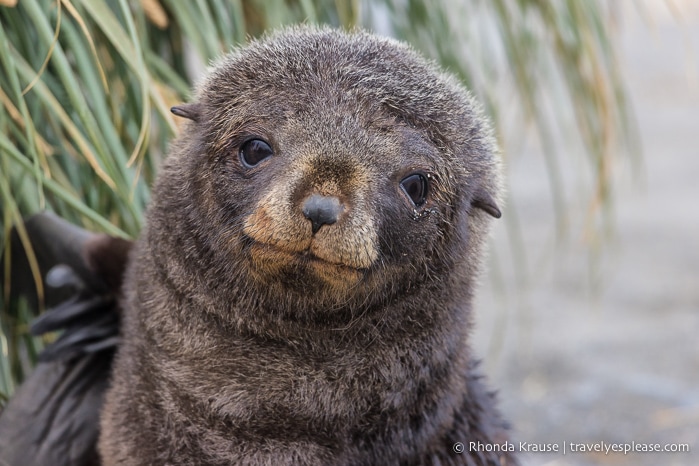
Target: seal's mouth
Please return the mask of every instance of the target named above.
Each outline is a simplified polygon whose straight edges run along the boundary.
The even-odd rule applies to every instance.
[[[283,282],[282,278],[300,274],[307,277],[316,283],[324,285],[337,292],[348,291],[356,285],[365,277],[367,269],[362,269],[342,263],[331,262],[315,255],[308,249],[300,251],[291,251],[272,245],[251,240],[249,251],[249,256],[255,273],[267,280],[272,280],[279,283]]]
[[[312,252],[310,246],[302,250],[294,250],[285,248],[272,244],[260,242],[248,237],[250,254],[255,262],[262,260],[266,262],[276,263],[280,265],[296,265],[307,266],[317,268],[335,268],[339,272],[344,271],[348,273],[360,273],[366,271],[366,268],[362,268],[342,262],[329,260],[321,257]]]

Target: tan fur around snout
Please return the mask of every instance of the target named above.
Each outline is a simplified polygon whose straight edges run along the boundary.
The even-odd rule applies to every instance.
[[[360,277],[358,270],[369,268],[377,258],[377,236],[372,213],[367,199],[370,195],[369,176],[358,167],[350,173],[335,173],[331,176],[324,175],[320,180],[313,171],[317,164],[307,160],[294,166],[293,171],[273,185],[258,203],[254,211],[245,221],[244,233],[256,242],[252,249],[253,261],[259,269],[269,273],[275,273],[308,254],[309,258],[308,265],[316,275],[330,282],[340,281]],[[301,207],[305,199],[314,194],[339,197],[344,207],[336,223],[323,226],[313,235],[310,221],[304,217]]]

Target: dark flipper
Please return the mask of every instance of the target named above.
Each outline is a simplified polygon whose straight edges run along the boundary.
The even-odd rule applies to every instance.
[[[60,337],[42,352],[37,366],[16,392],[0,414],[0,465],[18,466],[49,465],[99,465],[96,446],[99,430],[99,414],[108,381],[118,335],[119,315],[117,300],[131,241],[91,233],[74,226],[51,214],[40,214],[28,220],[25,225],[46,283],[46,301],[50,306],[59,303],[36,320],[31,329],[35,335],[62,329]],[[34,283],[19,242],[12,238],[11,300],[23,294],[32,304],[37,302]]]

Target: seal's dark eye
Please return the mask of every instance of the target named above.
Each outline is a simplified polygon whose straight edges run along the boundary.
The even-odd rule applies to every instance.
[[[404,178],[400,183],[400,187],[411,200],[416,207],[420,207],[425,203],[427,195],[428,187],[427,179],[423,174],[415,173]]]
[[[273,154],[272,148],[265,141],[258,139],[253,139],[246,142],[240,147],[239,156],[243,164],[248,168],[252,168],[264,160],[272,156]]]

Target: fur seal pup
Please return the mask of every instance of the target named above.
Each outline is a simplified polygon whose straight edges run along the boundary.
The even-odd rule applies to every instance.
[[[131,256],[125,279],[122,336],[101,420],[100,451],[105,465],[230,465],[387,465],[514,464],[507,454],[460,451],[456,442],[502,443],[507,439],[505,427],[478,375],[467,341],[470,324],[470,306],[491,216],[498,217],[499,169],[490,129],[467,91],[404,44],[364,33],[302,27],[284,30],[243,47],[219,61],[197,89],[193,103],[173,108],[174,113],[190,120],[171,148],[155,186],[145,228]]]

